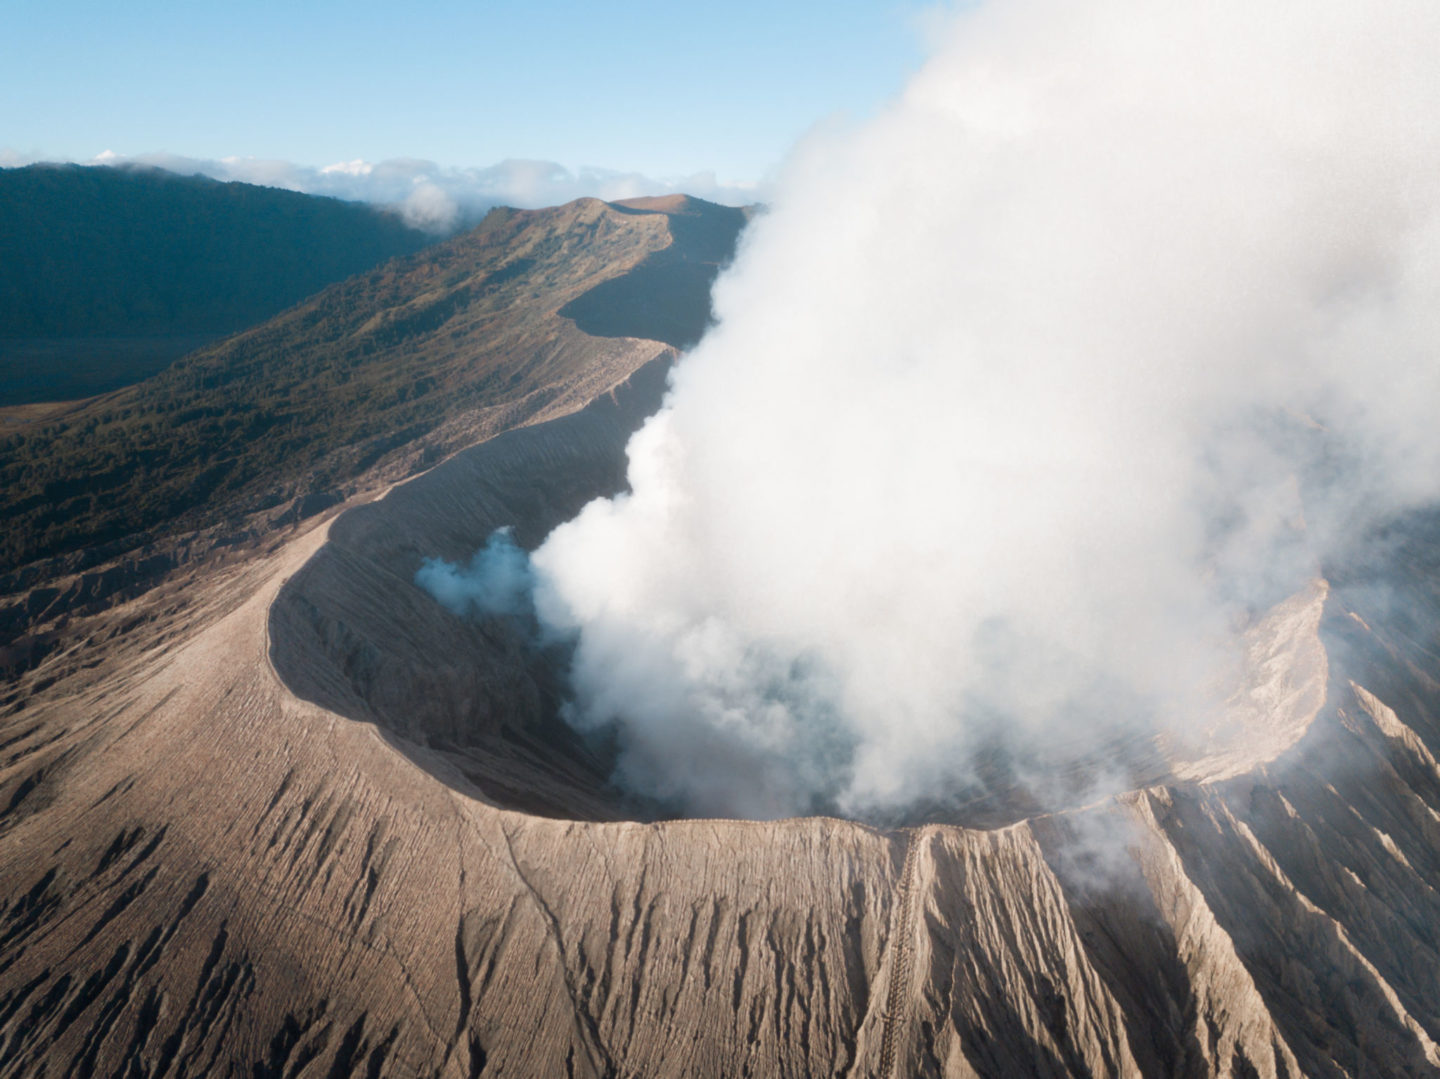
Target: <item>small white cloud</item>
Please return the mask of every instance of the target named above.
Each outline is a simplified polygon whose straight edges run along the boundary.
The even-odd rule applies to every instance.
[[[418,180],[414,190],[401,205],[401,212],[404,219],[411,227],[435,234],[443,234],[452,230],[460,217],[460,207],[444,190],[427,180]]]
[[[340,174],[352,176],[367,176],[373,171],[373,165],[361,159],[356,159],[351,161],[334,163],[324,167],[320,171],[322,175]]]

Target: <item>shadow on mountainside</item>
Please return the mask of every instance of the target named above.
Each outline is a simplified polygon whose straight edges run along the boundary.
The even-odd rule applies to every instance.
[[[560,309],[559,315],[572,319],[581,331],[597,337],[633,337],[659,340],[683,351],[697,343],[712,319],[710,291],[717,274],[733,257],[738,235],[751,211],[721,206],[678,196],[656,199],[640,199],[611,204],[618,210],[632,214],[667,213],[674,242],[668,247],[647,257],[629,272],[599,284]]]

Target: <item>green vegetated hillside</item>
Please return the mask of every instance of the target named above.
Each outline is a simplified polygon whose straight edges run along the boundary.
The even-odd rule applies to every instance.
[[[108,557],[174,532],[332,490],[464,411],[496,406],[574,382],[584,350],[566,346],[576,335],[647,337],[681,346],[698,338],[709,316],[709,285],[745,222],[745,212],[685,199],[610,205],[591,199],[541,211],[495,210],[471,232],[332,286],[267,323],[186,357],[152,379],[94,400],[50,422],[0,433],[0,574],[43,558],[104,546]],[[645,282],[662,281],[663,302],[655,302]],[[579,309],[590,328],[564,312]]]
[[[436,239],[405,225],[398,215],[365,205],[241,183],[227,183],[152,169],[47,164],[0,170],[0,405],[75,398],[113,389],[154,373],[202,340],[230,334],[275,315],[322,288],[399,255],[415,252]]]

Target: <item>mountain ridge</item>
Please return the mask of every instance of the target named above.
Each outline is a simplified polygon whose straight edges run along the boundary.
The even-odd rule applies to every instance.
[[[549,211],[495,210],[473,231],[329,287],[266,323],[192,354],[143,383],[106,395],[29,427],[0,432],[0,509],[12,523],[0,543],[0,598],[0,636],[37,621],[35,590],[117,559],[132,559],[230,519],[215,538],[265,530],[343,501],[372,472],[386,483],[428,466],[501,423],[544,414],[590,396],[628,372],[634,336],[593,337],[559,311],[596,288],[651,265],[652,255],[678,263],[690,246],[670,233],[670,214],[615,210],[599,200],[583,199]],[[672,319],[696,337],[709,317],[708,288],[720,262],[696,257],[672,301]],[[744,216],[704,204],[735,241]],[[630,322],[645,322],[632,289]]]

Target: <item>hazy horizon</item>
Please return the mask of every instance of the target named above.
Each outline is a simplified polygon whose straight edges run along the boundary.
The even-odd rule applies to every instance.
[[[154,0],[119,7],[84,0],[62,11],[33,4],[7,18],[7,63],[0,68],[0,100],[8,106],[0,137],[0,164],[33,160],[91,161],[108,152],[130,160],[162,155],[209,162],[286,163],[316,171],[358,161],[375,164],[423,159],[447,174],[483,170],[508,161],[555,163],[573,174],[648,177],[664,185],[706,175],[720,189],[762,183],[806,131],[840,117],[863,117],[896,91],[919,60],[938,5],[901,0],[766,5],[749,0],[718,14],[650,2],[603,8],[574,3],[473,5],[443,0],[404,13],[370,0],[345,5],[319,0],[278,10],[175,9]]]

